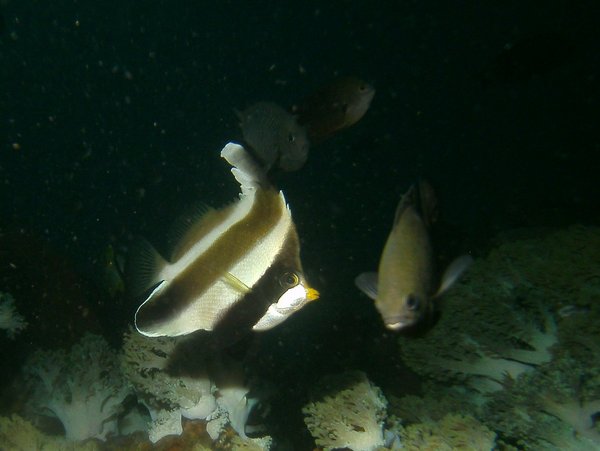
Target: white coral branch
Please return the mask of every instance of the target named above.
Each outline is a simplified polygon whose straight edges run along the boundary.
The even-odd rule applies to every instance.
[[[14,303],[14,298],[9,294],[0,292],[0,329],[5,329],[9,338],[14,339],[15,335],[27,326],[27,323],[24,318],[16,310]]]

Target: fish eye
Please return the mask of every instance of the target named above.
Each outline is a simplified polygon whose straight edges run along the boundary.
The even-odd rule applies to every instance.
[[[299,279],[298,275],[292,272],[286,272],[280,277],[279,282],[282,287],[287,289],[292,288],[297,285],[298,285],[299,281]]]
[[[419,299],[415,296],[411,294],[407,297],[406,301],[406,305],[408,309],[413,311],[419,309],[420,303]]]
[[[294,134],[293,133],[289,133],[288,136],[288,142],[290,143],[294,143],[296,139]]]

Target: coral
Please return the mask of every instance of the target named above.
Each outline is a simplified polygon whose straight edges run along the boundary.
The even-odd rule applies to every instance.
[[[9,294],[0,292],[0,329],[5,329],[9,338],[14,339],[15,335],[27,326],[27,324],[23,317],[16,311],[14,304],[14,298]]]
[[[487,424],[495,428],[502,436],[504,441],[513,443],[519,446],[532,449],[600,449],[600,430],[594,420],[600,413],[600,354],[581,362],[570,357],[564,352],[561,357],[522,377],[504,391],[494,394],[486,407],[483,417]]]
[[[356,371],[336,376],[328,376],[321,381],[320,394],[316,400],[309,403],[303,408],[305,422],[317,445],[327,450],[339,448],[349,448],[356,451],[361,450],[372,450],[384,444],[383,425],[385,419],[387,402],[383,396],[379,388],[372,384],[364,373]]]
[[[414,402],[416,413],[407,413],[408,408],[393,402],[391,411],[395,415],[428,419],[427,407],[435,397],[441,400],[429,416],[435,421],[443,411],[471,412],[499,433],[499,444],[520,449],[600,449],[600,430],[596,422],[600,412],[600,321],[600,228],[575,226],[568,229],[516,241],[502,241],[487,257],[476,262],[459,285],[445,297],[442,318],[424,338],[400,339],[401,352],[408,365],[426,378],[427,395],[422,407]],[[452,407],[461,395],[466,402],[463,408]],[[436,382],[438,387],[429,392]]]
[[[207,428],[212,438],[215,439],[224,432],[228,423],[237,433],[242,440],[249,440],[245,432],[246,424],[251,411],[258,401],[257,399],[248,397],[249,389],[244,382],[245,377],[243,366],[240,362],[221,356],[213,362],[212,372],[218,384],[217,410],[210,416]]]
[[[50,451],[95,451],[100,449],[98,445],[95,441],[88,441],[84,443],[75,443],[67,441],[63,438],[47,436],[33,426],[33,425],[17,415],[9,417],[0,417],[0,449],[4,450],[19,451],[45,450]]]
[[[461,450],[470,451],[490,450],[494,449],[496,434],[470,415],[447,414],[438,422],[432,422],[416,423],[402,428],[400,433],[402,448],[411,451],[429,450],[434,451],[444,451]]]
[[[215,387],[206,374],[197,377],[179,376],[170,376],[166,370],[169,357],[180,340],[176,338],[166,337],[148,338],[131,329],[126,335],[121,356],[121,364],[125,375],[138,393],[150,400],[157,400],[170,406],[180,409],[183,416],[190,419],[204,419],[216,409],[216,401],[213,395]]]
[[[228,420],[225,424],[229,423],[242,439],[246,439],[245,427],[250,413],[257,401],[256,399],[249,399],[247,396],[249,389],[241,385],[219,389],[219,396],[217,400],[218,408],[211,416],[211,422],[215,421],[218,417],[223,417]]]
[[[476,390],[485,393],[501,389],[504,384],[552,359],[551,348],[558,342],[556,311],[568,304],[588,309],[600,296],[600,253],[596,251],[600,246],[600,229],[577,226],[564,230],[550,233],[534,238],[502,242],[484,259],[476,261],[458,284],[444,298],[441,319],[425,337],[415,339],[402,337],[399,342],[403,359],[416,372],[444,382],[467,384]]]
[[[272,438],[268,436],[259,438],[243,438],[238,435],[234,435],[224,434],[215,444],[215,449],[243,451],[268,451],[272,445]]]
[[[215,356],[215,371],[226,377],[216,378],[223,383],[219,390],[206,372],[192,376],[172,375],[168,372],[168,362],[175,349],[185,338],[160,337],[148,338],[131,329],[125,336],[121,360],[123,371],[150,412],[153,420],[149,428],[150,439],[154,442],[167,435],[177,435],[181,433],[181,417],[192,419],[205,419],[207,423],[207,430],[212,439],[216,440],[229,424],[242,439],[246,440],[245,427],[250,412],[258,400],[247,398],[249,390],[243,383],[243,371],[239,362],[217,363],[220,359]]]
[[[38,351],[32,355],[23,368],[24,375],[33,392],[28,402],[29,408],[34,414],[54,416],[61,420],[68,440],[82,440],[93,437],[102,439],[117,432],[117,420],[122,408],[122,402],[132,391],[120,371],[117,355],[102,337],[87,333],[67,354],[64,350],[50,351]]]
[[[134,387],[140,398],[150,411],[153,420],[149,427],[149,438],[154,442],[167,435],[180,435],[182,430],[181,421],[182,416],[191,419],[204,419],[208,417],[218,408],[214,395],[215,387],[206,374],[195,377],[187,376],[172,376],[166,371],[169,357],[181,339],[168,337],[148,338],[131,329],[126,335],[121,356],[121,364],[124,374]]]
[[[472,396],[465,395],[465,390],[458,386],[448,387],[440,387],[430,383],[423,387],[424,396],[406,395],[401,397],[389,396],[388,414],[400,420],[402,424],[425,423],[436,422],[441,420],[447,413],[465,414],[469,414],[477,411],[477,404],[470,403]]]
[[[162,409],[157,411],[154,409],[150,409],[152,420],[148,430],[148,437],[152,443],[156,443],[161,439],[169,435],[180,435],[183,431],[181,415],[181,411],[178,409],[168,409],[170,410]]]

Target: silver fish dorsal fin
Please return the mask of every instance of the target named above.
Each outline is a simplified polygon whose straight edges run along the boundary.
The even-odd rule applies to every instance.
[[[235,143],[229,143],[221,150],[221,157],[225,159],[233,167],[231,171],[241,187],[243,196],[250,194],[260,187],[267,187],[269,184],[265,173],[251,155],[246,150],[243,146]]]

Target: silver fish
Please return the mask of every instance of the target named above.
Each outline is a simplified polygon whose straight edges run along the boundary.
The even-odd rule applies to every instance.
[[[167,261],[146,242],[133,258],[132,292],[146,292],[147,296],[135,313],[135,324],[138,331],[147,336],[176,336],[189,334],[198,330],[267,330],[279,324],[310,301],[318,298],[318,292],[308,286],[304,276],[299,254],[300,250],[298,235],[283,194],[269,185],[264,174],[244,148],[230,142],[220,153],[233,167],[232,172],[241,187],[240,200],[220,210],[210,209],[182,218],[175,227],[170,241],[176,243]]]
[[[259,102],[250,106],[243,111],[236,111],[245,142],[246,142],[267,171],[276,166],[286,171],[294,171],[300,169],[306,162],[309,149],[309,142],[305,129],[297,123],[295,116],[274,103],[270,102]]]
[[[415,325],[434,312],[434,300],[449,288],[472,262],[471,256],[462,256],[453,261],[445,272],[437,291],[434,282],[434,274],[433,251],[427,226],[431,218],[423,218],[420,211],[434,211],[425,204],[421,210],[418,205],[420,201],[433,201],[432,191],[429,185],[423,182],[423,188],[419,189],[413,185],[402,198],[397,209],[392,230],[384,247],[379,266],[379,273],[362,273],[355,280],[357,287],[374,300],[375,305],[388,329],[399,330]],[[420,197],[419,192],[425,195]]]

